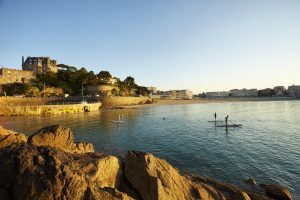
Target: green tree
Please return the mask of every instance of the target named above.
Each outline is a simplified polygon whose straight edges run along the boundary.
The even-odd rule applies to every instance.
[[[135,79],[133,77],[130,76],[126,77],[127,78],[123,81],[127,84],[130,85],[135,85]]]
[[[274,90],[270,88],[265,88],[267,89],[258,90],[258,96],[266,97],[270,97],[274,95],[275,95],[275,91]]]
[[[106,81],[110,79],[111,77],[112,79],[112,74],[111,76],[110,72],[106,71],[100,71],[97,75],[98,79],[103,80],[101,81]]]
[[[30,89],[31,88],[30,84],[26,83],[13,83],[11,84],[7,84],[3,85],[3,91],[9,96],[19,95],[23,95],[27,93]]]
[[[136,93],[137,95],[148,96],[150,94],[149,90],[145,87],[138,86],[137,89]]]

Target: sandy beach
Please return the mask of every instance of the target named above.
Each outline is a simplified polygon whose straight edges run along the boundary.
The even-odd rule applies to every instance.
[[[216,98],[212,99],[206,98],[193,99],[189,100],[183,100],[165,99],[157,100],[157,102],[152,104],[129,105],[127,106],[119,106],[116,108],[135,108],[151,106],[170,105],[174,105],[193,104],[197,104],[212,103],[216,103],[235,102],[249,102],[268,101],[279,101],[296,100],[300,100],[298,97],[298,99],[289,97],[262,97],[258,98]]]

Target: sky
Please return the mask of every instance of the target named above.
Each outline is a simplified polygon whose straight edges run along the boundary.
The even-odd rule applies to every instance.
[[[138,84],[144,86],[156,86],[158,90],[189,89],[195,93],[228,90],[236,88],[268,88],[280,85],[286,86],[294,84],[300,84],[300,0],[188,0],[89,0],[85,1],[79,0],[0,0],[0,67],[21,68],[21,56],[49,56],[61,63],[78,67],[84,67],[89,71],[99,72],[106,69],[114,76],[124,79],[128,76],[133,76]]]

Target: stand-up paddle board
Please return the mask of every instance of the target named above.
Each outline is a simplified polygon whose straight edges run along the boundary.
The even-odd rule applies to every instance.
[[[243,125],[241,124],[229,124],[231,125],[227,125],[227,127],[240,127]],[[226,125],[217,125],[217,127],[226,127]]]

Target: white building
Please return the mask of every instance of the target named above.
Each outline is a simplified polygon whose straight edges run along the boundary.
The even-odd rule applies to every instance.
[[[157,91],[156,87],[154,87],[150,86],[152,87],[147,87],[147,89],[151,94],[155,94]]]
[[[292,97],[300,97],[300,85],[291,85],[293,86],[289,86],[288,89],[288,95]]]
[[[193,94],[192,91],[188,90],[172,90],[170,91],[166,91],[164,92],[160,91],[156,93],[158,94],[152,94],[148,95],[152,98],[163,99],[191,99],[193,98]]]
[[[247,89],[243,88],[245,89],[236,89],[230,90],[230,95],[233,97],[254,97],[258,96],[258,90],[256,89]]]
[[[229,92],[225,91],[219,91],[215,92],[208,92],[206,93],[206,97],[211,98],[215,98],[228,97],[229,96]]]

